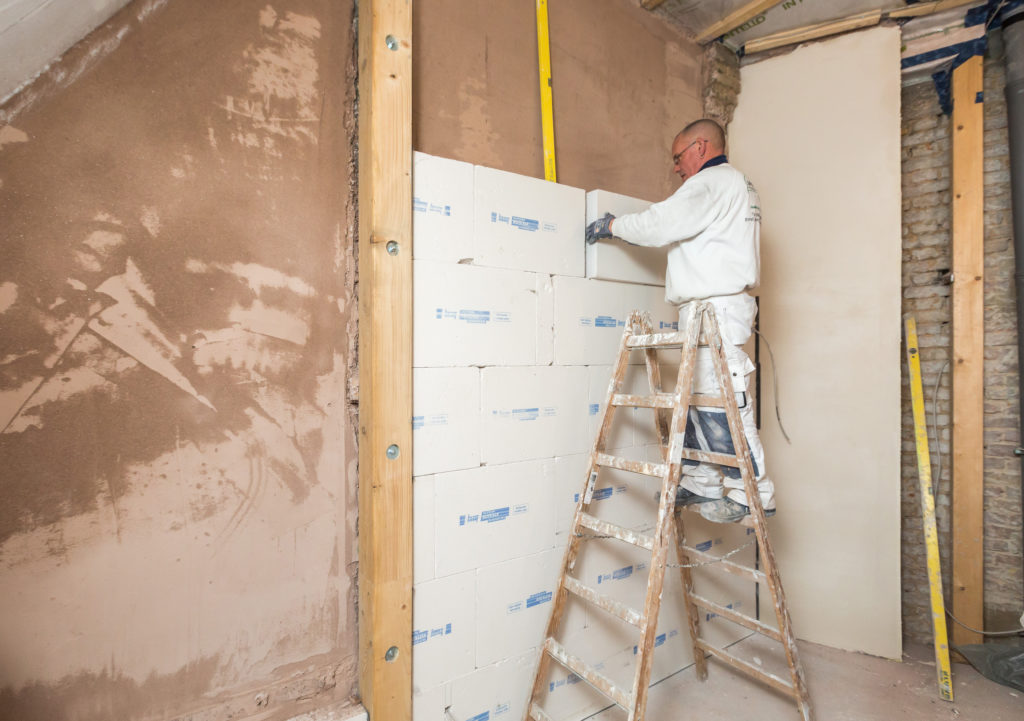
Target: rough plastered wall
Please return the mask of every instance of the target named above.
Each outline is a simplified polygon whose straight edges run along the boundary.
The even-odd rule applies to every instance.
[[[662,199],[679,187],[672,172],[669,148],[674,135],[688,122],[701,117],[701,48],[630,0],[561,0],[549,4],[556,156],[559,182],[586,189],[600,188],[636,197]],[[543,178],[535,3],[516,0],[417,0],[413,6],[414,34],[414,146],[417,151]]]
[[[1022,609],[1020,461],[1012,452],[1019,443],[1018,374],[1006,108],[1004,98],[1005,76],[999,48],[993,43],[993,53],[984,62],[985,305],[984,506],[984,587],[986,627],[996,630],[1016,627]],[[951,266],[950,209],[950,119],[941,112],[933,83],[925,82],[902,89],[903,255],[903,314],[916,317],[921,347],[922,372],[933,472],[938,484],[936,509],[943,574],[948,597],[950,575],[951,409],[951,288],[948,275]],[[902,477],[903,553],[902,562],[904,630],[909,639],[931,643],[932,631],[908,376],[905,362],[903,368]]]
[[[39,719],[285,718],[314,705],[345,703],[355,686],[355,439],[349,389],[355,330],[352,168],[354,74],[352,2],[321,0],[133,1],[0,110],[0,532],[0,719]]]

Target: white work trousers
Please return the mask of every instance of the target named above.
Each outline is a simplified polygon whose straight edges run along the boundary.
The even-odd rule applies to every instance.
[[[750,338],[757,309],[755,300],[745,293],[727,296],[713,297],[706,300],[714,307],[721,334],[726,358],[731,375],[746,439],[754,463],[755,473],[762,504],[766,510],[775,508],[774,487],[766,472],[764,453],[755,422],[753,404],[748,392],[749,374],[756,369],[742,347]],[[738,470],[713,464],[684,462],[680,485],[698,495],[710,498],[720,498],[725,494],[735,501],[749,506]],[[720,408],[690,408],[686,432],[686,445],[704,450],[731,454],[735,453],[724,412]],[[693,384],[697,393],[718,394],[710,348],[699,348]],[[679,307],[679,330],[684,332],[693,301]]]

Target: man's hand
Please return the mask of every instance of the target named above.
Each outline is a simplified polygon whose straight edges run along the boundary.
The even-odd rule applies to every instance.
[[[610,227],[612,222],[616,217],[608,212],[603,217],[589,224],[586,230],[586,240],[587,244],[592,244],[601,239],[614,237]]]

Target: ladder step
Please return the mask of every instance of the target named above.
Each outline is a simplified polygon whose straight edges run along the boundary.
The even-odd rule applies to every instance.
[[[741,463],[736,456],[732,455],[699,450],[697,449],[683,448],[681,457],[685,460],[692,460],[706,463],[710,463],[739,468]]]
[[[745,577],[759,583],[767,583],[767,578],[765,573],[733,562],[727,559],[721,559],[713,555],[698,550],[691,546],[683,545],[682,547],[689,561],[694,561],[713,562],[713,565],[719,567],[726,572]]]
[[[660,393],[646,396],[642,395],[616,394],[612,396],[612,405],[619,406],[651,408],[674,408],[675,404],[675,399],[674,395],[666,393]]]
[[[612,400],[612,405],[626,407],[671,409],[675,407],[675,395],[667,393],[658,393],[651,395],[614,394]],[[725,407],[725,402],[723,397],[703,394],[691,394],[690,399],[690,406],[713,407]]]
[[[719,396],[703,394],[692,394],[690,404],[692,406],[707,407],[714,407],[725,408],[725,401],[723,397]]]
[[[616,687],[612,681],[587,665],[583,660],[568,653],[564,647],[552,638],[548,637],[544,644],[544,650],[553,658],[570,670],[623,709],[629,710],[632,705],[632,698],[630,694]]]
[[[630,460],[623,458],[603,453],[598,453],[595,460],[598,465],[650,476],[659,478],[663,478],[668,470],[668,465],[661,463],[646,462]]]
[[[697,594],[690,592],[690,599],[695,605],[705,610],[720,616],[777,641],[782,643],[782,635],[778,630],[757,620],[715,603]]]
[[[531,703],[529,711],[530,718],[534,719],[534,721],[554,721],[537,703]]]
[[[610,598],[581,583],[576,579],[566,575],[564,579],[564,586],[570,592],[628,623],[639,628],[643,622],[641,613],[616,600]]]
[[[664,333],[657,333],[634,335],[629,336],[626,343],[629,350],[633,350],[649,348],[681,348],[687,343],[687,332],[683,331],[682,332]]]
[[[733,667],[794,698],[799,699],[799,695],[792,684],[773,674],[769,673],[754,665],[707,643],[698,639],[697,646]]]
[[[635,531],[612,524],[585,513],[581,513],[579,525],[594,531],[600,535],[605,535],[651,551],[654,547],[654,538]]]

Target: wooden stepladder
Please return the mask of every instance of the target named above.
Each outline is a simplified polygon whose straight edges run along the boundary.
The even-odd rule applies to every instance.
[[[714,310],[709,303],[692,303],[685,331],[654,334],[648,318],[635,311],[626,325],[606,397],[602,421],[592,451],[584,488],[576,509],[525,719],[553,721],[540,705],[551,660],[558,662],[628,713],[629,721],[644,721],[667,557],[670,544],[676,547],[697,675],[703,680],[707,677],[706,653],[793,698],[804,721],[811,721],[811,711],[808,693],[759,494]],[[686,546],[681,508],[674,505],[684,459],[735,467],[740,470],[751,513],[741,522],[755,529],[762,570],[749,567]],[[571,594],[638,629],[637,660],[630,690],[622,689],[555,640]],[[570,575],[586,539],[595,537],[612,539],[651,551],[649,575],[643,608],[638,610],[598,592]],[[654,530],[641,532],[603,521],[588,512],[601,466],[661,478],[661,488]],[[701,639],[698,609],[714,613],[782,644],[789,670],[788,681]],[[768,588],[778,624],[777,629],[695,594],[691,569],[695,564],[745,577]],[[653,408],[662,449],[662,463],[627,460],[604,452],[616,407]],[[691,406],[723,408],[736,453],[732,455],[684,448],[686,421]],[[643,351],[651,393],[648,397],[621,393],[632,351]],[[698,347],[709,347],[719,394],[695,394],[693,387]],[[674,392],[662,392],[658,353],[660,349],[682,349]],[[664,410],[671,410],[671,420],[666,420]]]

